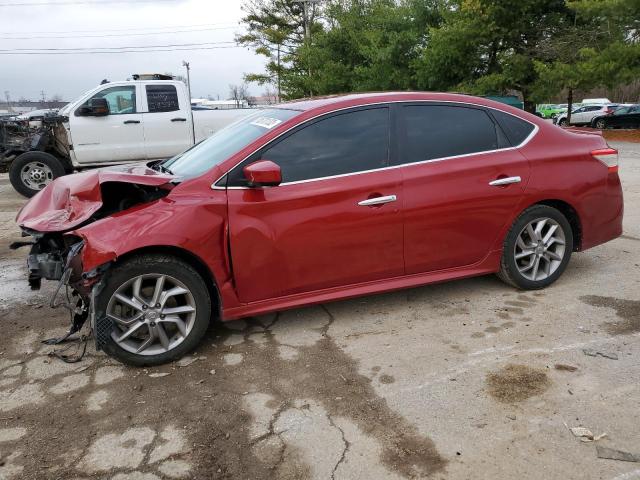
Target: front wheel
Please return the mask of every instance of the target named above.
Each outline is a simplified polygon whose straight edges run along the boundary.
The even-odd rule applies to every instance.
[[[196,347],[206,332],[211,317],[211,300],[203,279],[191,266],[172,256],[147,254],[132,258],[113,268],[107,279],[105,287],[96,300],[96,311],[110,322],[111,328],[103,347],[106,353],[127,364],[138,366],[163,364],[178,359]]]
[[[567,219],[559,210],[545,205],[535,205],[524,211],[513,224],[504,242],[501,266],[498,276],[507,283],[518,288],[529,290],[543,288],[553,283],[561,276],[569,261],[573,248],[573,235],[571,227]]]
[[[559,120],[558,125],[562,127],[569,125],[566,118],[563,118]]]
[[[31,151],[20,154],[11,164],[9,171],[10,181],[15,190],[27,197],[32,197],[55,179],[66,174],[63,163],[57,158],[49,153],[38,151]]]

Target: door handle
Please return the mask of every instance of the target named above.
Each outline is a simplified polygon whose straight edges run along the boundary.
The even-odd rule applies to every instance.
[[[185,122],[186,120],[186,118],[175,118],[171,119],[171,122]]]
[[[138,120],[127,120],[122,123],[126,124],[138,124],[141,122]]]
[[[510,177],[500,178],[490,182],[489,183],[490,186],[503,186],[515,183],[517,183],[521,182],[521,177],[519,176],[512,176],[514,177]]]
[[[358,206],[371,206],[384,204],[397,201],[396,195],[390,195],[388,196],[383,196],[371,198],[358,202]]]

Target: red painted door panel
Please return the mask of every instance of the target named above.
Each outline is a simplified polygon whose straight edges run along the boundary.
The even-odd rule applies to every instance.
[[[516,206],[522,196],[529,177],[529,163],[515,148],[499,151],[409,165],[400,169],[404,177],[405,241],[405,261],[407,274],[431,271],[470,265],[482,260],[489,252],[503,226],[512,221]],[[522,181],[504,186],[490,186],[490,182],[503,178],[520,176]]]
[[[231,253],[239,297],[242,302],[251,302],[269,298],[402,275],[404,268],[403,262],[401,173],[397,168],[307,182],[287,184],[271,188],[227,189],[231,242]],[[397,201],[373,206],[362,206],[357,203],[373,197],[396,195]]]

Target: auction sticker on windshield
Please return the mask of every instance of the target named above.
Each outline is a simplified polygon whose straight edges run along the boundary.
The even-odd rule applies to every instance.
[[[281,123],[282,123],[282,121],[278,119],[269,117],[259,117],[252,122],[251,121],[251,125],[253,125],[261,127],[268,129],[270,129]]]

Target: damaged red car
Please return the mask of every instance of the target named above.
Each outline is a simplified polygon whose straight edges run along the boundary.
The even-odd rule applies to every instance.
[[[293,102],[259,110],[176,157],[154,164],[107,168],[59,178],[35,196],[20,212],[16,222],[34,239],[28,259],[30,285],[39,289],[41,279],[55,280],[72,291],[75,330],[88,318],[94,331],[97,347],[126,363],[138,365],[159,364],[179,358],[198,344],[212,320],[229,320],[300,306],[495,272],[509,285],[522,289],[541,289],[559,279],[573,252],[583,251],[622,234],[623,201],[616,152],[598,135],[577,133],[562,129],[528,113],[489,100],[463,95],[428,93],[379,93],[341,96]]]

